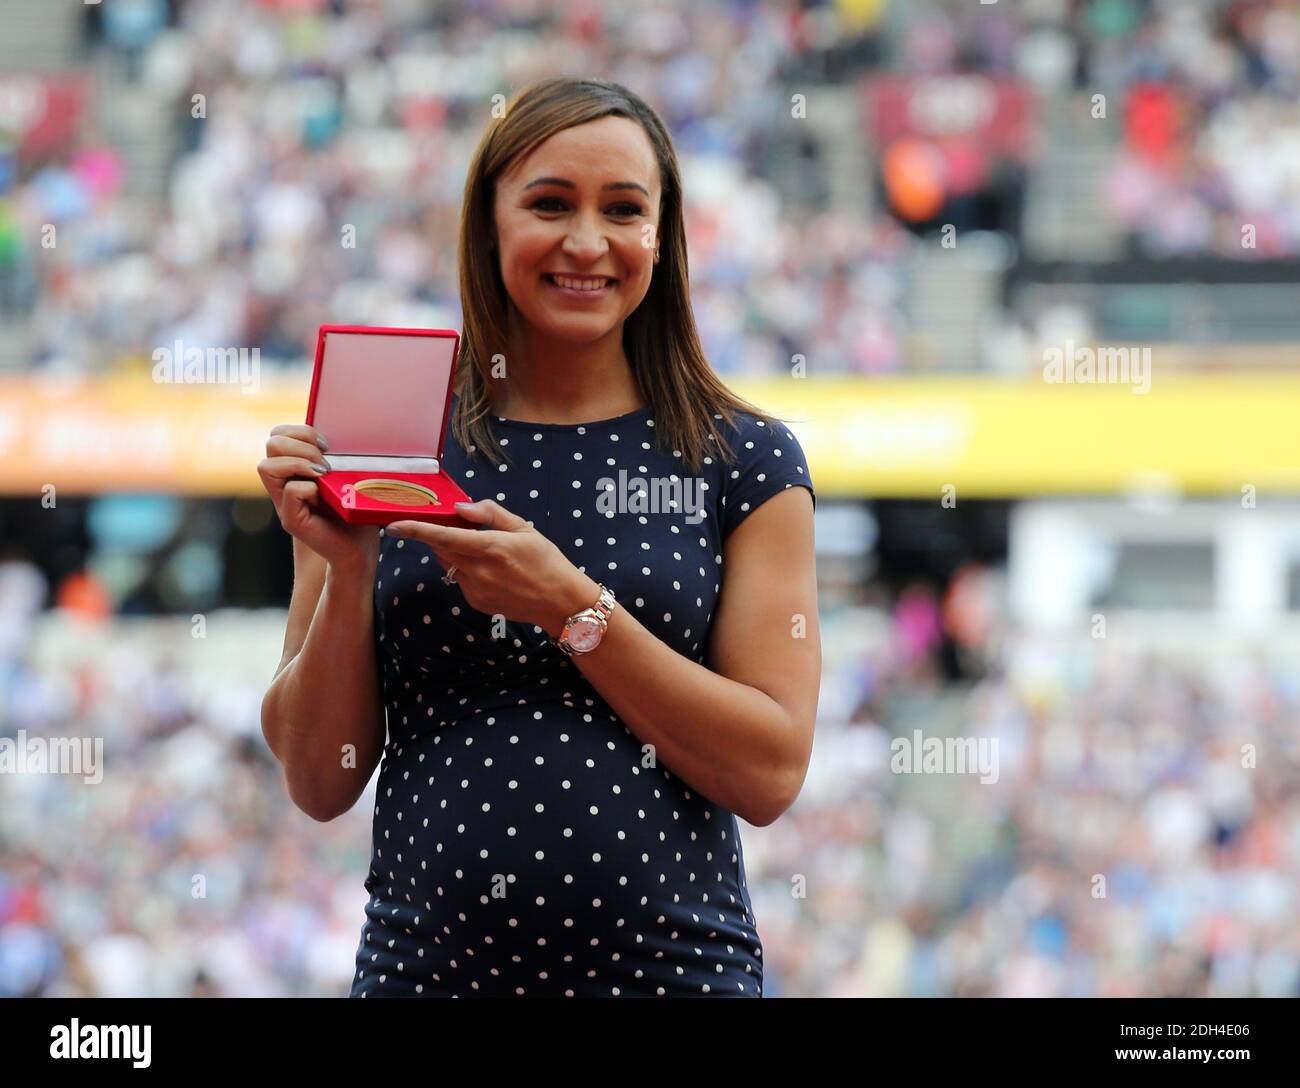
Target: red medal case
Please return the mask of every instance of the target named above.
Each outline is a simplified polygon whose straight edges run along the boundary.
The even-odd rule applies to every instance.
[[[332,471],[314,479],[325,502],[348,524],[384,525],[396,521],[416,521],[470,528],[477,527],[455,513],[454,503],[473,500],[441,470],[460,335],[453,330],[324,325],[319,330],[306,423],[318,429],[331,443],[324,456]],[[356,483],[377,478],[407,481],[435,491],[438,504],[415,506],[381,501],[355,488]]]

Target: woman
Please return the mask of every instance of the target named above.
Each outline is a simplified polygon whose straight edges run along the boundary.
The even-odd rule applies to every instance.
[[[329,470],[313,427],[275,427],[259,470],[295,543],[296,574],[283,659],[263,706],[264,731],[296,804],[319,821],[332,819],[355,804],[380,759],[366,912],[351,995],[762,995],[763,968],[735,816],[766,826],[796,799],[810,756],[821,666],[813,545],[814,493],[800,445],[785,427],[729,394],[703,358],[689,303],[681,186],[675,154],[660,119],[635,95],[608,81],[549,79],[522,90],[483,137],[468,175],[459,243],[464,331],[445,467],[476,501],[460,509],[476,530],[397,522],[382,531],[344,526],[319,504],[311,474]]]

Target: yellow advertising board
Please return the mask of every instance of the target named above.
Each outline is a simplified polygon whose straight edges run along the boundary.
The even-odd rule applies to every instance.
[[[1247,483],[1262,491],[1300,493],[1300,374],[1155,376],[1146,393],[1124,385],[1050,384],[1041,380],[968,377],[804,382],[791,380],[735,385],[741,394],[787,419],[804,447],[819,494],[906,497],[937,497],[949,483],[966,497],[1007,497],[1056,494],[1114,494],[1149,489],[1175,489],[1188,494],[1239,493]]]
[[[1145,393],[1124,385],[1051,384],[1032,380],[983,377],[732,381],[737,393],[787,421],[806,451],[819,496],[939,497],[950,484],[963,497],[1117,493],[1153,486],[1191,493],[1238,493],[1248,484],[1262,492],[1300,492],[1300,375],[1214,375],[1156,378]],[[253,386],[157,383],[144,373],[91,379],[45,379],[28,376],[0,380],[0,492],[36,496],[51,484],[65,495],[127,490],[216,495],[263,495],[255,469],[273,425],[304,420],[311,373],[305,370],[290,377],[265,375]]]

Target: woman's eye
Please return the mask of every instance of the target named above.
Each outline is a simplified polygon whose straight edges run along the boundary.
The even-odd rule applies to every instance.
[[[537,200],[531,206],[533,210],[552,211],[563,211],[567,205],[561,199],[553,197],[545,197]],[[607,211],[617,216],[624,217],[637,215],[641,213],[640,206],[630,203],[622,202],[610,207]]]

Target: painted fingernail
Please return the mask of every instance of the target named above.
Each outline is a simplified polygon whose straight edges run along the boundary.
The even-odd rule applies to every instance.
[[[313,471],[322,474],[328,473],[331,469],[327,464],[319,463],[313,463],[311,467]]]
[[[317,444],[322,451],[327,451],[329,448],[329,443],[323,434],[317,434]]]

